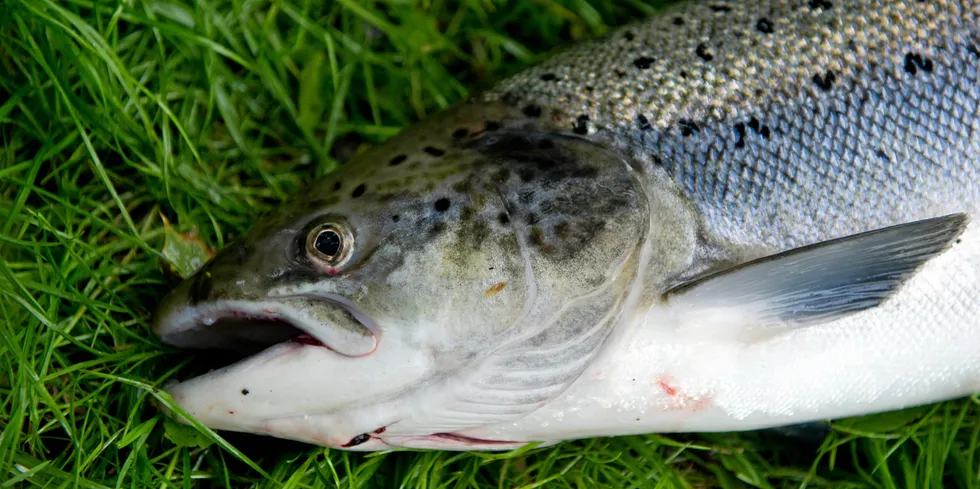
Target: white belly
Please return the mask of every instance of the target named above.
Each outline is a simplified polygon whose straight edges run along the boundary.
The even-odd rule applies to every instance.
[[[583,376],[557,399],[520,420],[462,432],[483,439],[554,441],[585,437],[664,432],[726,431],[755,429],[885,411],[962,397],[980,391],[980,223],[976,216],[953,249],[926,264],[909,283],[881,307],[818,326],[796,330],[758,343],[744,344],[720,334],[691,333],[654,310],[617,333]]]

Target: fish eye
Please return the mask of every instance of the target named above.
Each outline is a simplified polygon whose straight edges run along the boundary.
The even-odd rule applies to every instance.
[[[307,238],[307,254],[316,263],[332,267],[340,266],[348,259],[351,253],[353,241],[353,236],[347,227],[335,222],[330,222],[319,225],[311,231]]]

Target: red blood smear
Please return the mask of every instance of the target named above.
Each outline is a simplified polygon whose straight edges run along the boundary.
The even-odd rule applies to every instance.
[[[668,383],[668,379],[658,379],[658,384],[664,391],[668,396],[673,397],[677,396],[677,389]]]
[[[320,341],[308,334],[304,333],[290,339],[290,341],[306,345],[313,346],[325,346]]]
[[[380,434],[385,432],[387,427],[383,426],[374,431],[375,434]]]

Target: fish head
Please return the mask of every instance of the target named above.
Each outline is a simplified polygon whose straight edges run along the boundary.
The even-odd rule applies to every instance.
[[[553,398],[580,374],[626,307],[648,227],[648,202],[632,168],[613,153],[583,139],[520,125],[492,122],[507,117],[506,109],[463,106],[409,129],[289,198],[164,298],[154,321],[154,331],[164,342],[187,348],[243,348],[258,352],[232,365],[166,387],[178,405],[210,428],[272,435],[333,447],[373,450],[395,446],[424,447],[466,440],[455,432],[520,416]],[[479,409],[488,403],[505,409]]]

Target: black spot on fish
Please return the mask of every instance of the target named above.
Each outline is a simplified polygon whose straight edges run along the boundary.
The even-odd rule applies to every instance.
[[[456,130],[452,133],[452,137],[455,139],[460,139],[465,138],[468,134],[468,130],[465,128],[461,128]]]
[[[642,114],[637,114],[637,122],[640,130],[645,131],[652,130],[652,126],[647,118]]]
[[[249,390],[247,388],[243,388],[241,391],[241,394],[244,396],[249,394]]]
[[[758,133],[760,129],[760,124],[759,120],[754,117],[753,117],[749,119],[748,127],[750,128],[754,131]]]
[[[881,149],[877,149],[876,151],[876,155],[880,158],[887,162],[888,162],[892,161],[890,159],[885,152]]]
[[[720,13],[729,12],[732,8],[727,6],[722,5],[713,5],[709,7],[713,12],[722,12]]]
[[[614,71],[615,75],[619,78],[623,78],[626,76],[626,72],[622,70],[618,69],[615,69]]]
[[[594,89],[594,87],[590,85],[587,85],[583,88],[588,92],[592,92]]]
[[[912,59],[913,53],[908,53],[905,57],[905,63],[904,68],[907,73],[914,75],[918,72],[915,64]]]
[[[634,66],[640,69],[646,69],[650,67],[655,61],[655,59],[650,57],[644,57],[646,56],[637,58],[633,61]]]
[[[510,217],[505,213],[499,213],[497,217],[498,222],[502,225],[508,225],[510,222]]]
[[[819,9],[828,10],[832,8],[833,6],[832,2],[828,0],[809,0],[808,4],[810,8],[815,9]]]
[[[406,161],[407,157],[406,155],[402,154],[403,155],[398,155],[392,158],[389,162],[389,166],[396,166]]]
[[[542,75],[541,74],[540,79],[543,81],[553,81],[557,79],[556,75],[555,75],[551,73],[547,73]]]
[[[396,214],[391,217],[391,220],[396,223],[400,221],[400,216]]]
[[[673,24],[677,26],[685,25],[683,24],[685,23],[682,17],[675,17],[673,20]]]
[[[680,74],[681,78],[686,79],[690,76],[689,75],[687,72],[687,71],[682,70],[679,74]]]
[[[424,151],[428,154],[435,157],[440,157],[444,155],[445,151],[439,148],[437,148],[432,146],[428,146],[424,148]]]
[[[495,131],[499,129],[500,129],[500,123],[496,121],[494,121],[488,120],[487,122],[486,120],[484,126],[486,131]]]
[[[713,55],[707,51],[707,45],[704,43],[700,43],[696,48],[695,52],[697,56],[704,60],[704,61],[709,62],[713,59]]]
[[[760,135],[765,139],[769,139],[771,133],[770,132],[770,128],[767,126],[762,126],[760,131]]]
[[[967,51],[972,54],[977,58],[980,58],[980,49],[978,49],[976,45],[970,43],[967,47]]]
[[[334,183],[333,189],[334,191],[338,191],[340,190],[342,186],[342,182],[338,181]]]
[[[825,91],[829,91],[832,87],[836,79],[836,75],[833,70],[829,70],[822,76],[818,73],[813,76],[813,82],[821,89]]]
[[[352,198],[357,198],[364,194],[364,193],[366,189],[365,184],[362,183],[355,188],[351,194]]]
[[[435,201],[434,205],[434,209],[439,212],[443,212],[447,211],[450,207],[450,200],[444,197]]]
[[[633,41],[635,37],[635,36],[632,32],[628,31],[626,31],[623,37],[628,41]]]
[[[342,447],[351,447],[356,446],[362,444],[366,442],[370,439],[370,435],[366,433],[358,435],[353,438],[347,443],[342,445]]]
[[[523,114],[529,117],[535,118],[540,117],[542,113],[542,109],[535,105],[529,105],[523,108]]]
[[[924,58],[918,53],[909,52],[905,56],[905,62],[904,67],[905,71],[913,75],[917,74],[918,68],[926,72],[932,72],[934,67],[931,59]]]
[[[765,34],[771,34],[773,31],[773,27],[771,21],[764,17],[758,20],[756,24],[756,29]]]
[[[589,115],[580,115],[576,120],[573,130],[576,134],[582,135],[587,134],[588,130],[587,122],[589,121]]]
[[[540,221],[539,217],[536,213],[532,212],[531,212],[527,214],[526,219],[526,223],[530,225],[535,225]]]
[[[744,123],[739,123],[735,125],[735,130],[737,134],[738,138],[735,144],[736,148],[740,149],[745,147],[744,137],[745,133],[745,127]]]
[[[699,126],[692,121],[686,120],[680,120],[678,123],[681,128],[683,137],[687,137],[699,132]]]

